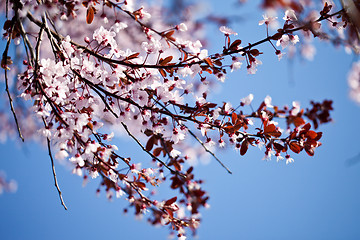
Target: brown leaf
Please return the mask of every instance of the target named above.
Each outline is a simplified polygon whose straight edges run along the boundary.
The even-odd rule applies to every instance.
[[[261,52],[257,49],[253,49],[248,52],[253,56],[256,57],[261,54],[263,53]]]
[[[306,124],[302,127],[303,131],[302,129],[301,133],[305,133],[309,131],[311,127],[311,125],[312,124],[308,123]]]
[[[275,151],[277,152],[281,152],[284,148],[284,146],[278,143],[274,142],[273,145]]]
[[[311,139],[315,139],[317,137],[317,133],[314,131],[310,130],[306,133],[306,137],[307,137]]]
[[[237,50],[237,48],[241,43],[241,41],[242,40],[238,39],[236,40],[230,45],[229,50]]]
[[[237,122],[233,128],[232,131],[235,132],[239,130],[243,125],[243,123],[241,122]]]
[[[183,61],[186,61],[188,57],[188,56],[187,52],[183,51],[182,51],[184,54]]]
[[[134,182],[135,185],[143,190],[146,190],[146,184],[142,182],[138,181]]]
[[[310,146],[306,145],[305,148],[306,153],[310,156],[314,156],[314,148]]]
[[[136,58],[141,54],[139,53],[135,53],[131,55],[127,57],[126,56],[126,60],[130,60]]]
[[[295,117],[293,121],[294,125],[297,127],[302,125],[306,123],[305,122],[303,118],[299,117]]]
[[[275,137],[279,137],[281,136],[281,132],[277,130],[275,125],[273,124],[269,124],[271,125],[267,125],[264,129],[264,133],[271,136]]]
[[[161,147],[157,147],[159,148],[155,148],[153,151],[153,155],[157,157],[158,157],[163,150],[163,148]]]
[[[83,1],[82,4],[84,7],[88,7],[88,1]]]
[[[11,28],[12,26],[12,21],[11,20],[7,20],[4,22],[3,29],[6,30],[7,30]]]
[[[155,141],[155,137],[153,136],[151,136],[148,141],[146,145],[146,149],[147,151],[151,151],[151,150],[153,147]]]
[[[87,10],[86,20],[87,24],[91,24],[94,18],[95,10],[96,9],[92,6],[89,6]]]
[[[246,139],[242,142],[240,150],[240,154],[241,156],[245,155],[248,149],[249,143]]]
[[[210,108],[214,108],[218,105],[215,103],[207,103],[206,106]]]
[[[232,124],[235,124],[238,116],[237,115],[235,112],[233,112],[231,117],[232,121]]]
[[[275,34],[271,37],[273,40],[278,40],[282,37],[283,33],[279,32]]]
[[[209,66],[213,67],[214,66],[210,58],[205,58],[204,60]]]
[[[93,130],[93,124],[90,122],[88,122],[87,126],[92,130]]]
[[[160,74],[165,78],[167,76],[166,72],[162,69],[159,69]]]
[[[163,204],[166,206],[168,206],[174,203],[175,201],[176,203],[177,197],[176,196],[168,200]]]
[[[110,8],[112,8],[112,5],[109,1],[105,1],[105,5]]]
[[[165,34],[164,33],[164,37],[168,39],[168,40],[175,41],[177,40],[172,36],[174,34],[175,30],[172,30],[170,31]]]
[[[307,142],[306,140],[305,145],[308,145],[312,147],[316,147],[318,144],[318,142],[312,139],[307,139]]]
[[[292,151],[296,153],[300,153],[301,149],[301,146],[297,143],[299,142],[293,141],[291,142],[290,142],[289,146]]]
[[[182,167],[180,163],[176,161],[175,162],[174,160],[173,165],[177,171],[181,171],[182,169]]]
[[[222,62],[220,60],[216,60],[215,62],[214,60],[214,64],[221,67],[222,66]]]
[[[293,133],[292,131],[289,137],[290,140],[294,139],[296,136],[296,132],[294,131]]]
[[[313,140],[317,141],[321,139],[322,135],[322,132],[317,132],[317,137],[313,139]]]
[[[173,211],[171,209],[165,208],[165,209],[168,213],[169,214],[171,219],[173,218]],[[170,222],[170,221],[169,220],[169,222]]]
[[[161,58],[159,61],[159,63],[161,66],[165,66],[166,65],[170,62],[172,62],[170,61],[174,58],[171,56],[169,56],[164,59]]]
[[[13,64],[13,61],[12,61],[10,56],[6,56],[5,58],[4,55],[1,61],[1,66],[3,69],[10,70],[10,67],[9,66]]]

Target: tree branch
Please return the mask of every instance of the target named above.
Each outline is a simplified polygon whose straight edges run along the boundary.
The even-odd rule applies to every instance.
[[[49,152],[50,160],[51,160],[52,170],[54,181],[55,186],[58,192],[59,197],[61,202],[61,205],[65,208],[63,209],[68,210],[64,202],[62,195],[62,193],[59,187],[57,179],[55,170],[54,161],[52,156],[50,142],[49,138],[47,138],[48,154]]]
[[[125,130],[128,134],[142,149],[144,151],[149,154],[152,158],[156,160],[169,170],[172,174],[178,174],[182,176],[182,177],[186,177],[183,174],[170,168],[167,164],[154,155],[150,152],[146,150],[146,149],[141,143],[129,130],[126,124],[122,122],[121,123]]]
[[[22,135],[21,131],[16,114],[14,109],[13,102],[9,89],[8,83],[8,79],[7,72],[10,68],[8,67],[8,63],[9,65],[11,64],[7,62],[12,60],[10,59],[8,59],[8,51],[10,44],[11,40],[11,36],[14,28],[14,21],[12,27],[11,32],[8,37],[7,43],[5,49],[3,53],[2,60],[1,64],[4,69],[5,73],[5,80],[6,90],[8,97],[11,111],[13,115],[17,129],[20,138],[24,143],[24,138]]]

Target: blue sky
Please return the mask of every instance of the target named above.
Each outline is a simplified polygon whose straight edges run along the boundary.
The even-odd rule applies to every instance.
[[[300,101],[303,107],[308,106],[310,100],[320,101],[331,98],[334,102],[333,122],[319,127],[324,133],[322,140],[323,146],[317,149],[314,157],[309,157],[304,153],[292,156],[296,161],[288,166],[284,162],[268,161],[261,161],[264,153],[252,147],[244,157],[231,150],[218,154],[222,160],[234,172],[231,176],[214,161],[207,165],[197,165],[197,176],[205,180],[204,188],[210,193],[210,208],[202,212],[203,221],[198,233],[200,239],[360,239],[360,233],[360,163],[351,165],[347,164],[349,159],[354,159],[360,152],[358,139],[360,111],[360,107],[349,99],[346,78],[354,57],[328,44],[318,44],[316,40],[317,54],[312,62],[296,58],[291,62],[285,58],[279,62],[270,46],[264,45],[258,48],[265,53],[261,58],[263,64],[254,76],[247,75],[245,69],[230,75],[224,84],[216,90],[217,94],[213,101],[221,101],[225,100],[237,103],[251,92],[255,95],[254,106],[267,95],[272,96],[274,105],[290,104],[294,100]],[[29,143],[21,144],[17,141],[10,141],[0,146],[1,157],[0,168],[6,170],[8,178],[16,179],[18,183],[18,193],[0,195],[0,239],[94,239],[98,238],[123,239],[167,239],[168,230],[164,228],[155,228],[143,221],[135,220],[132,214],[124,215],[121,210],[127,203],[123,200],[107,201],[103,193],[97,198],[94,192],[98,186],[96,181],[90,182],[86,187],[82,187],[82,179],[71,174],[69,170],[58,164],[56,166],[59,183],[69,210],[64,211],[59,201],[52,177],[50,161],[45,147]],[[246,24],[234,24],[230,26],[237,32],[244,43],[262,39],[265,35],[265,29],[257,24],[261,17],[261,11],[254,14],[252,8],[236,9],[230,4],[216,2],[213,8],[219,13],[241,14],[247,18]],[[212,27],[210,53],[222,48],[223,41],[222,34]],[[123,148],[130,153],[137,150],[130,141],[124,141]]]

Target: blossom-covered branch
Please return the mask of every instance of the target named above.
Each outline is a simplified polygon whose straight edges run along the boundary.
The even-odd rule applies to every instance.
[[[23,44],[23,70],[16,79],[17,89],[31,111],[20,111],[20,114],[29,115],[34,123],[24,136],[30,138],[39,133],[47,142],[55,183],[62,205],[66,209],[56,177],[51,149],[56,150],[55,159],[66,160],[73,168],[73,173],[88,178],[101,178],[99,192],[104,188],[109,199],[124,195],[137,216],[142,216],[149,212],[149,221],[153,224],[170,225],[172,230],[177,232],[179,238],[184,238],[188,226],[195,234],[200,222],[200,209],[208,206],[209,197],[202,187],[203,181],[195,177],[191,160],[199,158],[201,154],[208,153],[230,173],[230,169],[215,155],[216,149],[228,145],[236,149],[242,157],[250,147],[264,148],[265,160],[274,156],[279,161],[285,159],[286,164],[293,162],[292,156],[303,151],[312,157],[321,143],[322,132],[315,132],[319,125],[331,121],[332,100],[311,103],[311,108],[302,109],[296,101],[289,107],[274,106],[269,95],[257,106],[253,105],[253,94],[242,99],[236,108],[227,102],[215,103],[207,100],[211,90],[212,76],[223,83],[228,71],[238,70],[245,63],[249,74],[256,74],[262,52],[258,49],[262,44],[270,43],[280,61],[285,48],[294,46],[300,41],[299,32],[305,36],[327,38],[319,23],[330,20],[333,27],[346,28],[347,24],[351,25],[344,9],[332,12],[332,6],[326,2],[315,17],[301,19],[299,9],[285,11],[283,26],[271,34],[270,25],[277,18],[265,16],[258,24],[266,26],[266,38],[241,47],[242,39],[230,40],[238,33],[223,25],[219,29],[225,35],[225,44],[218,52],[210,55],[196,36],[196,28],[189,22],[171,26],[162,19],[154,19],[145,6],[137,7],[133,1],[86,0],[81,3],[74,1],[27,1],[11,0],[6,8],[8,15],[4,27],[7,46],[3,54],[2,65],[6,75],[12,63],[8,50],[11,42]],[[135,141],[140,150],[146,153],[148,160],[140,160],[136,155],[129,157],[122,156],[122,146],[110,143],[119,134],[118,129],[123,129],[128,136]],[[172,196],[163,200],[157,200],[152,191],[167,182],[174,191]],[[11,107],[19,134],[21,126],[12,104],[12,99],[7,87]],[[77,24],[78,29],[66,27]]]

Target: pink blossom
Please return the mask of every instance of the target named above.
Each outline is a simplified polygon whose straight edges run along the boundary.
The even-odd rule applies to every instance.
[[[179,30],[184,32],[185,31],[189,30],[188,29],[188,28],[185,23],[182,23],[178,25]]]
[[[276,21],[277,17],[269,17],[265,14],[264,16],[263,14],[263,20],[261,20],[259,21],[259,25],[263,25],[264,24],[268,26]]]
[[[289,156],[291,155],[287,155],[285,156],[286,160],[286,164],[293,163],[294,161],[294,159]]]
[[[285,11],[285,16],[283,18],[284,20],[289,21],[297,21],[297,18],[294,10],[293,9],[289,9]]]
[[[298,35],[289,35],[286,34],[282,35],[281,39],[278,40],[276,44],[276,46],[281,46],[283,50],[285,48],[290,44],[288,43],[292,43],[294,45],[299,42],[299,38]]]
[[[250,105],[254,98],[254,95],[252,94],[250,94],[246,97],[241,99],[241,104],[244,105]]]
[[[228,36],[231,35],[235,35],[235,36],[239,34],[237,33],[231,29],[225,26],[221,26],[219,29],[221,32]]]
[[[257,71],[257,66],[262,64],[262,62],[260,60],[256,59],[250,63],[251,64],[247,66],[247,73],[250,74],[255,74]]]
[[[273,107],[272,103],[271,105],[272,99],[269,95],[267,95],[264,100],[265,105],[270,108],[274,108]]]
[[[117,44],[114,38],[116,35],[116,33],[111,31],[106,30],[102,25],[99,29],[95,30],[94,34],[93,35],[93,39],[97,41],[99,44],[107,46],[108,45],[109,45],[113,48],[115,48]]]

